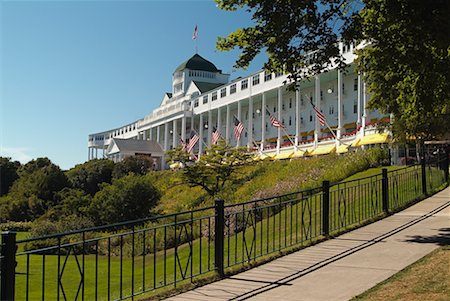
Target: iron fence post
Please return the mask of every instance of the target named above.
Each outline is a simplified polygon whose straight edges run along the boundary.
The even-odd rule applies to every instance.
[[[1,285],[0,289],[1,295],[1,301],[7,301],[14,300],[15,292],[14,293],[15,285],[15,271],[16,263],[15,259],[16,253],[16,232],[2,232],[1,265]]]
[[[388,181],[388,175],[387,168],[383,168],[382,171],[382,202],[383,210],[386,214],[389,213],[389,193],[388,188],[389,190]]]
[[[427,191],[426,174],[425,156],[425,154],[423,154],[421,158],[421,167],[422,189],[422,193],[425,195],[427,195]]]
[[[322,200],[322,234],[325,236],[329,236],[330,229],[329,224],[329,217],[330,197],[330,181],[326,180],[322,182],[323,197]]]
[[[215,200],[215,237],[214,242],[215,268],[220,277],[224,276],[224,200]]]
[[[446,182],[448,183],[449,181],[449,160],[450,152],[448,147],[447,146],[445,153],[444,151],[445,156],[444,161],[444,177]]]

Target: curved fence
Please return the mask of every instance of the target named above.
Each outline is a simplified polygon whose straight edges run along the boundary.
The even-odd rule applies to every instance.
[[[2,232],[1,259],[1,300],[116,300],[133,299],[137,296],[161,289],[195,281],[205,274],[222,276],[233,268],[254,262],[262,257],[278,254],[282,251],[308,244],[315,240],[334,235],[405,207],[448,183],[448,157],[440,161],[436,158],[425,163],[390,171],[383,169],[382,173],[364,178],[335,183],[324,181],[321,187],[264,199],[225,205],[223,200],[216,201],[215,206],[190,211],[40,237],[20,238],[13,232]]]

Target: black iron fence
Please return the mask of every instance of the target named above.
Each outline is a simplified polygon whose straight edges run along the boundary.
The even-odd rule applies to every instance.
[[[19,239],[14,232],[2,232],[1,261],[1,300],[116,300],[133,299],[137,296],[166,287],[172,287],[193,281],[204,274],[223,276],[230,268],[254,262],[259,258],[311,242],[359,225],[404,207],[448,182],[448,157],[441,160],[431,158],[425,163],[390,171],[384,168],[381,174],[334,184],[324,180],[321,187],[269,198],[234,204],[225,205],[223,200],[216,201],[215,206],[190,211],[41,237]]]

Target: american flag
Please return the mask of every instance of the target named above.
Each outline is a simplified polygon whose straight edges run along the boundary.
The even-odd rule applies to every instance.
[[[316,108],[311,99],[311,104],[315,112],[316,116],[316,117],[319,121],[320,125],[322,126],[326,125],[326,119],[325,115]]]
[[[242,122],[237,119],[235,115],[234,118],[234,135],[236,139],[236,141],[239,141],[241,137],[241,135],[244,129]]]
[[[267,108],[266,107],[266,112],[269,114],[270,118],[271,125],[278,128],[283,128],[285,127],[275,116],[271,115]]]
[[[198,31],[197,24],[194,29],[193,35],[192,36],[192,40],[196,40],[198,37]]]
[[[214,126],[212,134],[212,138],[211,142],[212,144],[216,144],[220,137],[220,131],[215,127]]]
[[[192,152],[193,149],[199,140],[199,136],[193,131],[191,131],[191,134],[189,142],[187,145],[186,149],[188,153]]]

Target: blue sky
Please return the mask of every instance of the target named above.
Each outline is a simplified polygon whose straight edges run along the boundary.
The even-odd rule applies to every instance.
[[[159,105],[164,92],[171,90],[171,75],[177,66],[195,53],[195,43],[192,39],[193,29],[197,23],[199,33],[198,46],[199,54],[215,63],[218,68],[237,77],[261,69],[265,55],[260,55],[247,71],[233,70],[233,64],[239,52],[221,53],[214,48],[217,36],[224,36],[239,27],[251,25],[250,15],[245,12],[228,12],[219,10],[213,0],[183,1],[0,1],[0,155],[11,157],[24,163],[33,158],[47,157],[65,170],[87,160],[87,134],[114,128],[143,117]]]

